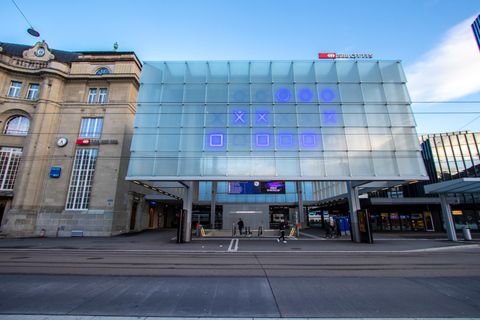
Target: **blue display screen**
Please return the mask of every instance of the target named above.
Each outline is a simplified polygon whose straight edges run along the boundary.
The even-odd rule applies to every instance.
[[[285,181],[265,181],[261,182],[257,181],[244,181],[238,182],[228,182],[228,193],[231,194],[285,194]]]

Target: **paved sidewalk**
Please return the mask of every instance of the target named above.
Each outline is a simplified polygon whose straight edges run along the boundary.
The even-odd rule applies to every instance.
[[[176,243],[176,229],[156,229],[113,237],[85,237],[51,238],[0,239],[0,249],[49,250],[84,250],[107,251],[135,251],[190,252],[217,252],[228,251],[251,252],[384,252],[406,252],[428,250],[439,250],[475,248],[480,246],[480,233],[472,233],[473,241],[465,241],[459,232],[457,242],[448,241],[446,233],[411,232],[395,233],[373,233],[374,243],[353,243],[349,235],[345,235],[340,238],[325,238],[323,230],[315,229],[301,229],[299,237],[287,237],[287,244],[277,243],[276,237],[201,237],[193,236],[190,243]]]
[[[298,320],[298,318],[229,318],[216,318],[194,317],[185,318],[179,317],[132,317],[88,316],[63,316],[41,315],[0,315],[0,320],[173,320],[171,319],[180,320],[252,320]],[[432,320],[432,318],[305,318],[302,320]],[[435,318],[435,320],[479,320],[480,318]]]

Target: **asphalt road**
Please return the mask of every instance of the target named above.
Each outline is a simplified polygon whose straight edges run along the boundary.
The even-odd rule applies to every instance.
[[[320,234],[310,233],[296,239],[288,239],[288,244],[278,243],[273,239],[198,239],[186,244],[175,244],[173,231],[166,231],[111,238],[0,239],[0,317],[10,315],[37,315],[164,317],[206,317],[325,318],[480,318],[480,241],[450,243],[441,237],[406,237],[402,235],[377,235],[374,244],[355,244],[346,238],[325,240]]]

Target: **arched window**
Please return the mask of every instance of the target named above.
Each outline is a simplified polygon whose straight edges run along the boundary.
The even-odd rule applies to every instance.
[[[101,68],[97,70],[96,73],[97,75],[108,74],[110,73],[109,69],[105,68]]]
[[[27,135],[27,134],[29,127],[30,122],[29,122],[28,118],[21,116],[16,116],[7,121],[5,128],[4,134],[11,135],[23,135],[23,136]]]

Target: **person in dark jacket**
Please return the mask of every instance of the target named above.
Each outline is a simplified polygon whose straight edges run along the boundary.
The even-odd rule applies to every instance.
[[[329,220],[325,221],[325,230],[326,238],[330,237],[331,239],[333,236],[331,232],[331,226],[329,221],[327,221]]]
[[[341,230],[340,219],[336,219],[335,226],[336,236],[337,238],[342,236]]]
[[[241,237],[243,234],[243,232],[244,224],[241,218],[240,217],[238,222],[239,223],[237,223],[240,235]]]
[[[280,221],[279,227],[280,231],[280,235],[277,239],[277,242],[280,242],[281,238],[283,241],[283,243],[287,243],[285,239],[285,232],[286,224],[284,220],[282,218]]]

